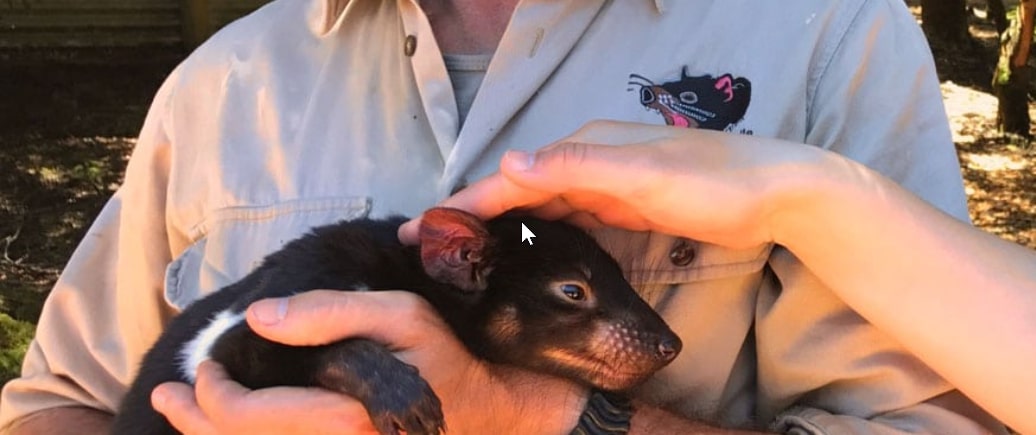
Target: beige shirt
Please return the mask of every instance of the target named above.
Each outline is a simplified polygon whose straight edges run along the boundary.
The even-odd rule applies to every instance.
[[[173,314],[190,302],[246,275],[264,256],[313,226],[367,215],[416,214],[445,197],[453,188],[494,172],[505,149],[537,149],[572,132],[591,119],[609,119],[706,128],[789,139],[835,150],[874,167],[948,212],[966,220],[965,198],[931,58],[917,25],[900,0],[657,0],[526,0],[517,7],[461,129],[449,76],[427,20],[414,0],[278,0],[220,31],[172,73],[154,100],[122,186],[95,222],[49,297],[21,377],[3,388],[0,425],[43,408],[77,404],[115,410],[142,356]],[[982,432],[971,420],[925,401],[951,390],[945,382],[845,306],[785,250],[768,246],[731,250],[658,234],[606,231],[595,234],[624,266],[629,278],[681,336],[685,345],[681,356],[638,392],[643,398],[687,416],[725,425],[768,427],[794,433]]]

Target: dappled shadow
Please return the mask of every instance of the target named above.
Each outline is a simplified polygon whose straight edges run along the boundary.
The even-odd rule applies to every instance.
[[[0,248],[0,279],[4,281],[3,310],[18,319],[33,321],[38,314],[41,293],[50,287],[57,276],[58,270],[64,263],[94,217],[117,186],[125,166],[125,158],[133,142],[125,138],[82,138],[40,139],[0,142],[6,152],[0,155]]]
[[[970,215],[976,225],[1002,238],[1036,249],[1036,149],[1024,146],[1011,144],[999,139],[981,138],[966,145],[959,145],[959,155],[968,195]]]
[[[54,54],[18,56],[0,52],[0,124],[0,253],[1,311],[21,320],[36,321],[42,299],[88,226],[120,182],[128,154],[155,91],[178,60],[178,53],[136,53],[82,52],[69,59],[55,59]]]
[[[933,41],[930,45],[935,58],[937,72],[941,81],[950,81],[957,84],[992,94],[992,78],[996,63],[998,46],[996,42],[996,33],[981,39],[977,38],[966,44],[956,44],[948,45]]]
[[[935,59],[937,73],[942,82],[950,81],[958,85],[989,93],[992,93],[992,79],[998,57],[999,37],[993,22],[986,11],[987,4],[986,0],[967,0],[969,8],[968,23],[971,39],[962,43],[955,42],[951,43],[929,38],[928,42]],[[916,19],[920,20],[921,7],[918,0],[906,0]]]

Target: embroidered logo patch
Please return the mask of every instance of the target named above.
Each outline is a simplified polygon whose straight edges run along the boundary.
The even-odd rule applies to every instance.
[[[679,80],[657,84],[643,76],[636,74],[630,74],[628,84],[639,86],[640,103],[645,107],[661,114],[668,125],[693,128],[700,128],[723,131],[732,129],[734,125],[743,119],[749,105],[751,94],[751,84],[747,79],[726,74],[716,77],[710,75],[696,76],[689,76],[685,67]],[[631,91],[638,89],[630,87]]]

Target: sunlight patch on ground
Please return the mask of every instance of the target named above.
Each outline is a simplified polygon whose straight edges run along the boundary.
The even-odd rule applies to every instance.
[[[78,163],[72,164],[62,159],[62,155],[51,152],[31,152],[23,155],[20,161],[14,162],[14,166],[26,175],[38,180],[41,186],[58,186],[66,184],[71,180],[86,181],[98,184],[112,169],[113,163],[103,152],[99,155],[88,155],[77,157]],[[73,154],[87,151],[91,148],[104,149],[126,150],[120,158],[124,164],[129,158],[129,151],[135,144],[137,138],[125,137],[113,137],[95,136],[93,137],[72,137],[56,140],[57,143],[63,144],[63,148]],[[107,189],[113,191],[117,188],[117,183],[106,185],[94,185],[99,189]],[[33,149],[31,145],[25,148]]]
[[[1036,181],[1036,146],[1015,144],[1008,139],[1001,137],[996,126],[997,98],[987,91],[959,85],[946,80],[941,85],[946,111],[957,148],[969,204],[970,217],[977,226],[1004,239],[1036,249],[1036,190],[1032,187]],[[1036,120],[1036,104],[1030,104],[1030,115]]]
[[[949,119],[954,142],[960,144],[972,143],[995,131],[995,129],[981,129],[977,131],[968,125],[977,121],[982,124],[994,124],[997,110],[997,99],[993,95],[956,84],[950,81],[945,81],[941,85],[946,112]]]
[[[1007,170],[1021,170],[1029,167],[1029,162],[1020,159],[1014,156],[995,154],[961,153],[961,157],[970,169],[980,170],[989,172]]]

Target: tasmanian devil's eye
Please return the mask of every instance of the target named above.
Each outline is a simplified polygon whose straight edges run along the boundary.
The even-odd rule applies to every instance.
[[[562,284],[560,288],[561,292],[567,297],[573,300],[580,301],[586,299],[586,292],[584,288],[576,284],[567,283],[569,284]]]
[[[681,102],[688,104],[694,104],[698,102],[698,97],[696,93],[692,91],[683,91],[678,96]]]

